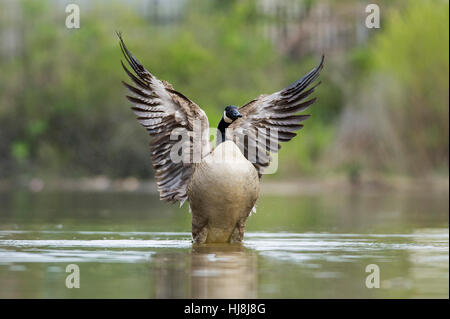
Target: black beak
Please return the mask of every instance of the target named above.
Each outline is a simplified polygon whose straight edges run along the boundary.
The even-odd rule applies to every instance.
[[[232,117],[236,119],[239,118],[243,117],[242,116],[237,109],[236,109],[232,111]]]

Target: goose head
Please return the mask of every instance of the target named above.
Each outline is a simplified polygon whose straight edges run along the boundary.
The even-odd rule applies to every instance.
[[[237,119],[242,117],[242,114],[238,111],[238,107],[233,105],[230,105],[225,108],[223,115],[220,122],[219,121],[218,130],[218,134],[220,134],[218,137],[217,141],[217,145],[224,141],[225,141],[225,129],[232,123]]]
[[[226,107],[223,113],[223,119],[225,123],[230,124],[234,121],[242,116],[239,112],[237,106],[230,105]]]

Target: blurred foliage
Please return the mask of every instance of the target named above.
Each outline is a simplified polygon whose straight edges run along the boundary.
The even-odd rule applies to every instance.
[[[414,175],[436,173],[448,175],[449,133],[449,10],[448,1],[415,1],[397,2],[398,6],[384,12],[384,18],[381,25],[367,44],[359,46],[351,50],[343,62],[345,73],[349,72],[352,79],[349,83],[341,86],[345,96],[345,107],[337,124],[337,133],[330,145],[334,165],[344,170],[352,180],[363,171],[376,171],[384,173],[397,173]]]
[[[166,80],[206,110],[212,127],[216,126],[226,105],[242,105],[262,93],[272,93],[294,81],[314,67],[320,57],[321,52],[300,58],[283,54],[265,34],[262,25],[269,18],[256,9],[256,1],[209,1],[191,0],[176,23],[158,23],[121,2],[90,3],[89,10],[82,10],[81,29],[68,30],[64,25],[66,15],[63,5],[55,6],[55,2],[24,0],[17,3],[20,14],[16,16],[7,13],[6,1],[0,2],[0,30],[14,29],[18,44],[12,54],[3,54],[0,66],[0,177],[20,176],[67,177],[105,174],[112,177],[134,176],[145,178],[152,174],[149,158],[147,133],[135,121],[120,81],[126,78],[120,64],[121,54],[115,32],[122,31],[128,47],[148,69],[158,77]],[[335,145],[345,153],[346,139],[338,139],[345,109],[356,108],[352,95],[354,91],[366,92],[370,90],[371,78],[379,74],[396,80],[396,94],[385,93],[390,88],[382,88],[386,114],[411,164],[406,172],[416,171],[416,164],[425,170],[448,169],[448,3],[437,1],[407,3],[407,10],[394,10],[371,39],[370,44],[352,48],[343,55],[327,56],[325,70],[321,76],[322,84],[317,91],[318,101],[310,111],[313,115],[297,138],[282,147],[279,170],[282,176],[301,174],[319,174],[336,162],[328,154]],[[380,166],[354,162],[354,155],[342,158],[343,166],[378,170]],[[351,152],[366,153],[369,158],[375,158],[363,143]],[[316,1],[308,1],[307,9],[313,7]]]
[[[395,78],[397,92],[389,92],[390,111],[397,126],[400,139],[403,143],[405,154],[413,159],[407,162],[410,171],[430,169],[444,165],[448,165],[449,143],[449,9],[448,2],[440,1],[411,1],[407,9],[394,11],[389,18],[385,32],[376,38],[372,48],[374,63],[373,69]]]

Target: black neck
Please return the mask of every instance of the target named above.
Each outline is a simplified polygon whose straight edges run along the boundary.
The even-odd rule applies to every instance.
[[[222,118],[218,125],[217,131],[217,135],[216,146],[225,141],[225,129],[232,123],[229,123],[225,122],[223,116]]]

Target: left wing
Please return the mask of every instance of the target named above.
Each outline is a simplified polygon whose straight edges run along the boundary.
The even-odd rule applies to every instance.
[[[207,155],[211,150],[208,131],[209,127],[208,119],[205,113],[199,106],[179,92],[175,91],[169,83],[154,76],[136,59],[126,47],[119,33],[120,44],[125,60],[134,72],[134,74],[121,62],[125,71],[135,86],[122,82],[132,95],[127,96],[128,100],[134,104],[132,108],[137,117],[138,122],[145,127],[152,138],[150,145],[152,164],[155,171],[155,177],[160,195],[160,199],[172,202],[180,201],[182,205],[187,198],[186,189],[191,177],[194,165],[193,160],[196,157],[200,159]],[[172,160],[171,154],[172,148],[180,141],[170,138],[173,132],[186,132],[189,137],[188,147],[182,147],[182,156],[189,160],[176,162]],[[200,136],[194,134],[196,122],[200,131]]]

